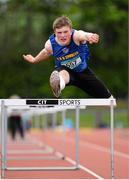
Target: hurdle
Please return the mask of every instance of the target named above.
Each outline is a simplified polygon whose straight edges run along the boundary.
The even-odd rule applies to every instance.
[[[0,99],[1,113],[1,161],[1,177],[4,178],[5,176],[5,170],[15,170],[22,171],[22,170],[26,171],[41,170],[71,170],[78,169],[79,167],[79,127],[80,121],[79,123],[80,111],[80,107],[83,106],[105,106],[110,107],[110,138],[111,144],[110,142],[111,158],[111,177],[113,180],[114,176],[114,108],[116,105],[116,101],[113,97],[109,99]],[[75,139],[76,147],[75,151],[76,155],[75,159],[76,164],[73,166],[68,167],[64,166],[65,167],[60,166],[56,167],[17,167],[10,168],[6,166],[6,146],[5,148],[6,141],[6,137],[5,132],[6,134],[6,129],[7,113],[7,107],[10,106],[28,106],[26,107],[35,106],[55,106],[59,107],[60,106],[64,107],[67,106],[71,107],[72,105],[75,109],[76,120]]]

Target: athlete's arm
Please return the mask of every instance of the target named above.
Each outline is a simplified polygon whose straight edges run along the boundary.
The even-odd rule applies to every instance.
[[[80,30],[76,31],[78,30],[76,30],[73,36],[73,37],[76,43],[77,41],[77,44],[80,44],[80,42],[84,42],[87,41],[91,44],[94,43],[98,43],[99,39],[99,35],[95,33],[90,33]]]
[[[40,61],[44,60],[51,56],[52,52],[52,48],[51,45],[50,40],[47,40],[44,47],[35,57],[30,54],[24,55],[23,54],[23,58],[27,61],[31,63],[36,63]]]

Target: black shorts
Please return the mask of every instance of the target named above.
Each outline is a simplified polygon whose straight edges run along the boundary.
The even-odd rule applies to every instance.
[[[67,85],[67,86],[72,85],[73,85],[81,89],[87,93],[89,95],[94,98],[109,98],[111,95],[110,91],[109,91],[101,80],[97,77],[96,76],[93,72],[89,67],[87,68],[82,72],[78,72],[78,73],[73,71],[65,66],[61,66],[60,68],[56,68],[56,70],[61,71],[61,70],[65,70],[69,73],[70,77],[70,81]]]

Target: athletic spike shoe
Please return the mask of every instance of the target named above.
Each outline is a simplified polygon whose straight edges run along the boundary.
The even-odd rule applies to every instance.
[[[60,81],[59,72],[55,70],[55,71],[52,72],[50,78],[50,85],[54,95],[58,98],[59,97],[61,92],[60,87]]]

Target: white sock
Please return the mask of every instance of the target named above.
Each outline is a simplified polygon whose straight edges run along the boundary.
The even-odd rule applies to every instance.
[[[59,75],[60,79],[60,90],[63,90],[65,87],[65,82],[61,75]]]

